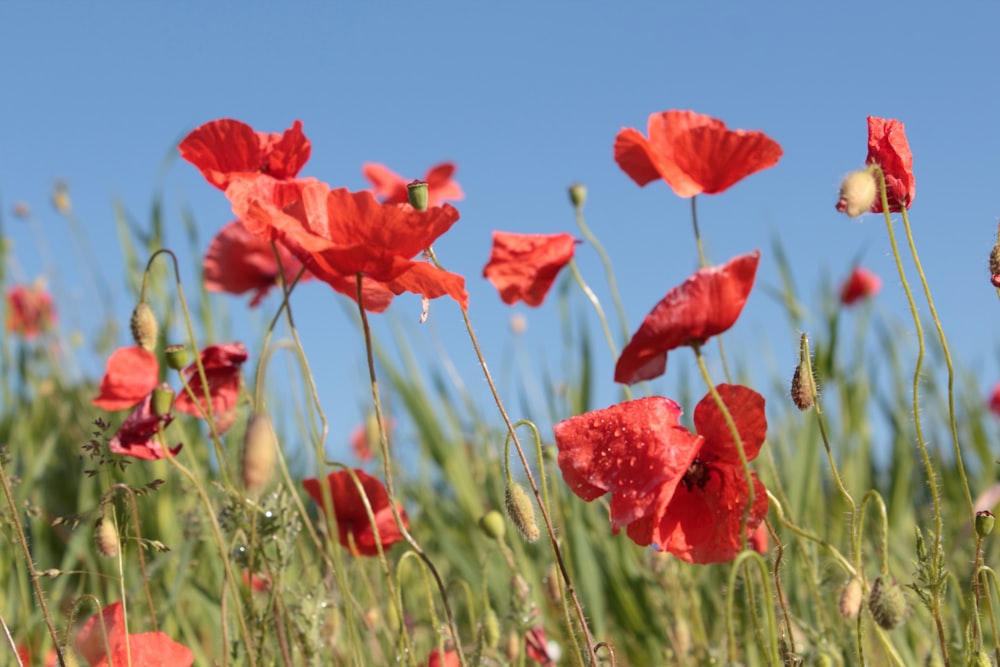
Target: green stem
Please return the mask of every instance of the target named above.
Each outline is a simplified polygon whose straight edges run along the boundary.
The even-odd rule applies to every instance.
[[[596,295],[587,284],[580,273],[577,265],[575,259],[571,259],[569,264],[572,274],[580,287],[588,299],[592,304],[599,318],[602,328],[613,357],[617,359],[619,355],[619,351],[613,337],[608,324],[606,315]],[[627,385],[623,385],[623,393],[626,400],[632,400],[631,388]]]
[[[581,205],[575,207],[576,220],[578,227],[586,240],[597,252],[603,265],[607,278],[609,289],[619,317],[623,335],[623,341],[629,340],[630,335],[622,299],[618,289],[610,258],[603,246],[587,225],[584,218]]]

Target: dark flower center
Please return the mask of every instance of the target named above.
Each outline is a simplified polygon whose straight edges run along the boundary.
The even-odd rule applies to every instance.
[[[683,477],[681,481],[689,492],[695,487],[700,489],[704,487],[707,482],[709,477],[710,469],[706,464],[698,459],[695,459]]]

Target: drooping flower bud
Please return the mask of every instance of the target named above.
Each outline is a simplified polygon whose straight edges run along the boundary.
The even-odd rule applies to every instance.
[[[878,193],[878,185],[872,172],[868,169],[853,171],[845,177],[841,185],[838,201],[836,205],[836,210],[846,214],[850,217],[855,217],[870,210],[875,203]]]
[[[483,515],[479,520],[479,525],[484,534],[489,537],[498,541],[503,539],[505,532],[505,522],[499,511],[492,510]]]
[[[882,575],[874,581],[869,598],[868,606],[873,618],[878,625],[886,630],[892,630],[902,622],[907,612],[907,604],[903,589],[899,586],[894,577]]]
[[[581,208],[585,203],[587,195],[587,191],[584,185],[579,183],[575,183],[568,188],[570,200],[574,208]]]
[[[977,534],[981,539],[987,536],[992,532],[995,522],[995,517],[990,511],[985,510],[976,512],[975,519],[975,529]]]
[[[414,180],[407,185],[407,192],[410,205],[417,211],[426,211],[428,204],[428,183],[417,180]]]
[[[130,329],[135,343],[142,349],[152,352],[155,350],[158,333],[158,324],[155,316],[150,306],[144,301],[137,305],[132,314],[130,321]]]
[[[113,521],[102,517],[97,520],[94,530],[94,535],[95,543],[100,554],[109,558],[117,556],[119,549],[119,541],[118,532]]]
[[[863,600],[863,586],[860,578],[855,576],[850,579],[844,587],[841,593],[838,606],[841,616],[846,619],[855,619],[860,611]]]
[[[169,367],[174,370],[180,370],[186,367],[189,362],[189,354],[187,346],[182,344],[168,346],[165,350],[166,360]]]
[[[534,507],[531,497],[523,487],[516,483],[511,483],[506,486],[505,497],[505,504],[508,515],[518,530],[528,542],[535,542],[541,534],[535,518]]]
[[[160,383],[153,391],[151,406],[153,414],[160,416],[169,414],[173,406],[175,396],[175,392],[169,384],[165,383]]]
[[[271,421],[267,413],[257,413],[250,418],[243,442],[243,447],[241,463],[242,481],[246,490],[251,493],[255,493],[264,487],[272,476],[276,459],[276,444]]]

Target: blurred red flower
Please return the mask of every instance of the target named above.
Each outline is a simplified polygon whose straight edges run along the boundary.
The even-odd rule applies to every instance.
[[[769,535],[766,523],[762,521],[749,537],[749,545],[751,549],[765,556],[769,549]]]
[[[371,507],[378,533],[377,540],[367,513],[362,497],[349,472],[345,470],[335,471],[329,474],[326,479],[333,505],[333,512],[337,522],[340,543],[357,555],[374,556],[378,554],[378,541],[384,549],[404,539],[395,522],[387,491],[380,480],[359,469],[354,469]],[[324,494],[319,478],[303,479],[303,486],[311,498],[321,507],[325,507]],[[399,508],[404,527],[410,526],[404,509]]]
[[[246,347],[238,342],[208,346],[199,353],[208,383],[208,393],[211,400],[211,408],[217,429],[221,433],[227,430],[236,419],[235,409],[239,396],[241,366],[248,358]],[[174,403],[175,409],[200,418],[207,418],[207,405],[202,380],[196,363],[191,363],[184,371],[186,380],[198,402],[193,401],[186,391],[179,392]]]
[[[428,655],[426,667],[458,667],[462,664],[456,651],[448,651],[442,652],[438,649],[433,649]]]
[[[494,231],[491,254],[482,274],[497,288],[504,303],[511,306],[521,300],[530,306],[540,306],[561,269],[573,258],[576,240],[568,233],[547,235],[539,234],[522,234]]]
[[[6,295],[5,324],[5,330],[27,340],[31,340],[53,328],[56,323],[57,318],[51,295],[47,291],[41,281],[32,286],[16,285],[9,288]]]
[[[458,211],[448,204],[418,212],[409,207],[379,204],[372,194],[366,191],[352,193],[345,189],[330,190],[329,186],[313,179],[280,182],[266,177],[247,178],[233,180],[226,193],[233,205],[233,210],[251,232],[270,240],[280,240],[318,278],[335,287],[346,279],[353,282],[358,274],[383,284],[396,295],[406,291],[432,298],[449,295],[465,309],[469,303],[463,277],[439,269],[430,263],[411,259],[430,246],[459,219]]]
[[[233,119],[220,119],[201,125],[186,136],[178,145],[182,158],[193,164],[211,184],[220,189],[225,190],[234,174],[242,173],[263,173],[277,179],[293,179],[308,160],[311,150],[311,145],[302,132],[302,121],[295,121],[292,127],[281,134],[255,132],[251,126]]]
[[[379,163],[365,163],[362,168],[363,174],[372,184],[372,192],[383,204],[409,204],[407,184],[410,182]],[[455,163],[444,162],[430,168],[421,181],[428,184],[428,208],[438,206],[446,201],[457,201],[463,199],[464,195],[458,183],[452,178],[456,168]]]
[[[915,193],[915,180],[912,170],[913,159],[905,133],[905,128],[903,123],[893,119],[886,119],[869,116],[867,120],[869,133],[867,164],[877,164],[883,169],[886,185],[886,193],[891,212],[901,212],[903,204],[907,209],[911,206]],[[871,211],[876,213],[883,212],[881,197],[877,197]]]
[[[27,645],[19,644],[16,648],[17,655],[21,662],[25,667],[29,667],[42,664],[46,667],[58,667],[59,664],[58,655],[54,648],[50,648],[45,655],[43,663],[34,661],[33,654],[38,655],[30,649]]]
[[[533,661],[541,664],[545,667],[553,667],[556,663],[550,654],[544,629],[542,626],[536,626],[526,632],[525,636],[526,650],[527,657]]]
[[[115,411],[135,406],[151,393],[159,382],[159,366],[156,355],[137,346],[118,348],[108,359],[105,373],[101,380],[98,396],[91,402],[96,406],[108,411]]]
[[[846,306],[852,305],[863,299],[876,295],[881,289],[882,281],[877,275],[861,267],[856,267],[841,287],[840,296],[840,303]]]
[[[641,187],[662,177],[679,197],[691,197],[701,193],[714,194],[722,192],[749,175],[775,165],[783,154],[780,145],[760,131],[731,130],[720,120],[690,111],[671,110],[650,115],[648,123],[648,138],[633,128],[625,128],[617,135],[614,148],[615,159],[622,170]]]
[[[630,384],[660,376],[665,372],[668,351],[685,345],[702,344],[712,336],[722,333],[732,326],[740,314],[752,289],[760,256],[759,250],[734,258],[724,265],[700,269],[679,286],[671,289],[646,317],[619,357],[615,371],[615,382]]]
[[[107,635],[106,642],[100,619],[96,614],[87,620],[76,635],[76,648],[92,667],[107,667],[111,664],[118,665],[128,665],[130,656],[132,665],[147,667],[190,667],[195,660],[192,651],[183,645],[173,641],[169,636],[161,632],[152,632],[133,634],[126,633],[122,603],[114,603],[104,608],[100,613]]]
[[[992,412],[1000,418],[1000,381],[993,388],[989,401],[989,407]]]
[[[625,525],[629,537],[641,546],[653,545],[691,563],[729,562],[743,546],[740,529],[748,498],[748,488],[738,453],[722,414],[709,393],[695,407],[694,421],[698,434],[692,434],[678,422],[682,409],[672,400],[660,397],[639,399],[573,417],[556,424],[554,431],[559,454],[557,462],[570,489],[587,502],[611,492],[610,517],[615,534]],[[747,387],[723,384],[716,387],[738,428],[748,461],[757,457],[767,431],[763,397]],[[755,499],[747,525],[748,536],[754,534],[767,512],[768,502],[764,485],[754,476]]]
[[[114,454],[125,455],[144,460],[158,460],[167,456],[157,435],[161,426],[165,429],[174,419],[170,414],[156,415],[152,408],[153,393],[149,393],[125,420],[109,442],[109,449]],[[176,446],[170,448],[170,453],[175,456],[183,446],[179,442]],[[167,384],[162,385],[169,389]]]
[[[254,592],[269,592],[273,585],[270,577],[267,573],[256,574],[252,574],[248,571],[244,570],[242,576],[243,583]]]
[[[270,242],[249,232],[240,220],[236,220],[226,225],[210,243],[203,262],[205,287],[209,291],[223,292],[238,295],[255,290],[249,307],[256,307],[273,287],[279,284],[278,276],[281,272]],[[291,284],[303,266],[280,242],[277,246],[286,283]],[[313,278],[308,271],[303,274],[300,282]]]

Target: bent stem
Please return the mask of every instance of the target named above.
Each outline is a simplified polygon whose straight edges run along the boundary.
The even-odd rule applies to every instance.
[[[730,664],[735,664],[737,660],[736,650],[737,646],[733,619],[735,615],[734,605],[735,605],[736,578],[743,566],[750,567],[750,560],[756,566],[761,578],[761,584],[765,594],[765,601],[770,596],[770,577],[766,563],[760,554],[751,550],[744,550],[735,559],[729,574],[729,584],[726,591],[726,622],[728,641],[728,659]],[[766,601],[764,605],[770,642],[770,664],[777,665],[782,663],[778,647],[777,638],[778,634],[773,605]],[[748,590],[753,589],[749,584],[749,576],[747,576]]]
[[[592,665],[598,664],[594,646],[594,640],[571,579],[556,536],[551,516],[544,502],[534,475],[531,470],[513,424],[505,408],[483,355],[466,309],[461,309],[467,333],[492,396],[517,452],[519,458],[525,471],[526,479],[539,505],[540,512],[553,550],[555,560],[574,606],[578,622],[583,633],[588,655]],[[439,268],[443,269],[432,248],[428,247],[427,252],[432,262]]]
[[[610,257],[600,242],[587,225],[583,216],[582,203],[574,207],[577,225],[587,242],[591,244],[599,255],[605,271],[610,292],[617,311],[623,335],[623,341],[627,341],[629,337],[629,330],[622,299],[618,290]],[[602,316],[602,324],[605,321]]]
[[[434,578],[441,597],[448,626],[455,640],[459,637],[458,628],[448,599],[446,587],[440,574],[429,557],[405,526],[396,503],[392,473],[392,461],[389,451],[388,433],[383,413],[375,368],[371,332],[364,304],[362,284],[363,276],[360,272],[356,277],[356,299],[362,325],[373,405],[379,434],[379,444],[382,455],[387,494],[390,500],[390,507],[396,524],[405,540],[427,566]],[[458,656],[462,667],[468,667],[463,652],[459,651]]]

